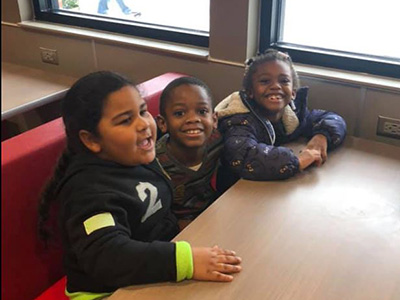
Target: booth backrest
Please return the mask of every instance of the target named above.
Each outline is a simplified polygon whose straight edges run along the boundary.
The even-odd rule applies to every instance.
[[[65,135],[61,118],[55,120],[21,134],[6,141],[2,142],[2,213],[1,227],[2,235],[1,240],[2,258],[2,286],[1,299],[6,300],[32,300],[63,276],[62,263],[62,250],[58,247],[51,247],[47,250],[37,236],[37,214],[38,200],[43,187],[47,180],[51,177],[55,164],[65,145]],[[143,83],[139,85],[139,89],[147,102],[150,113],[155,117],[158,113],[158,103],[161,92],[170,81],[186,75],[175,73],[166,73]]]

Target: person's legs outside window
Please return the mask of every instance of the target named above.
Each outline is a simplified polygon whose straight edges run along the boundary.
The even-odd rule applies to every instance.
[[[129,15],[131,14],[135,17],[137,17],[141,15],[141,13],[139,12],[134,12],[125,4],[124,0],[116,0],[121,10],[125,15]],[[99,14],[108,14],[108,5],[110,0],[99,0],[98,11]]]
[[[125,14],[130,14],[132,13],[131,9],[127,6],[126,5],[123,0],[116,0],[121,9],[121,11]]]
[[[107,14],[108,12],[108,4],[109,0],[100,0],[99,2],[98,9],[98,13],[101,14]]]

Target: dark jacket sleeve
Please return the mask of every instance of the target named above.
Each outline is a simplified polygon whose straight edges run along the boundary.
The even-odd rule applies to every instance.
[[[311,112],[306,109],[306,129],[304,135],[310,138],[317,134],[323,134],[327,138],[328,144],[328,150],[332,150],[338,147],[343,142],[346,135],[346,124],[343,118],[336,113],[317,109],[312,110]]]
[[[256,132],[262,130],[253,126],[254,120],[248,120],[248,114],[239,114],[220,120],[220,129],[224,137],[224,147],[223,162],[224,166],[228,168],[237,176],[245,179],[262,181],[264,180],[285,179],[291,177],[298,171],[299,165],[299,161],[292,151],[288,148],[268,145],[266,141],[259,137],[266,136],[268,132]]]
[[[127,211],[127,207],[121,204],[122,200],[114,193],[104,194],[90,194],[78,200],[71,200],[66,208],[67,214],[65,228],[69,242],[72,246],[72,250],[77,262],[86,273],[91,275],[97,281],[101,282],[105,285],[116,288],[135,284],[176,280],[175,244],[168,242],[143,242],[132,239],[132,228],[128,221],[128,215],[136,211]],[[110,213],[116,225],[102,228],[88,233],[83,223],[91,217],[104,212]]]

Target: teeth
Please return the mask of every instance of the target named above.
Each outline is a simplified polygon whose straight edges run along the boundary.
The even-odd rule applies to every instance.
[[[272,95],[268,96],[268,99],[271,100],[281,100],[282,98],[282,96],[280,95]]]
[[[197,134],[201,132],[201,131],[197,129],[195,130],[187,130],[186,133],[191,134]]]

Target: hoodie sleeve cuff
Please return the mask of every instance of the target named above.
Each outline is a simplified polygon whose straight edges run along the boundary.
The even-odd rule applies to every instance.
[[[184,241],[178,241],[180,242],[176,242],[176,260],[177,278],[177,282],[187,279],[191,279],[193,276],[193,261],[192,252],[190,244]]]

